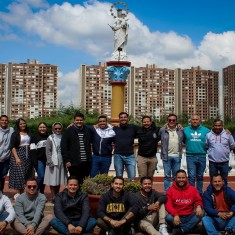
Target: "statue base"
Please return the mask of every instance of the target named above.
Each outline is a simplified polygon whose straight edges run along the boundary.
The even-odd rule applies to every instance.
[[[110,66],[116,66],[120,67],[125,66],[130,67],[131,66],[131,62],[127,61],[109,61],[105,63],[107,64],[105,65]]]
[[[111,111],[111,121],[110,119],[111,124],[115,126],[119,124],[119,113],[124,111],[125,93],[125,89],[126,81],[130,71],[131,62],[127,61],[108,61],[107,63],[106,61],[107,68],[108,74],[109,72],[110,83],[112,86],[112,90]]]

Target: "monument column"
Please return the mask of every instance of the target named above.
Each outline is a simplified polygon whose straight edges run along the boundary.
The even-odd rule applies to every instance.
[[[127,61],[126,48],[127,43],[128,31],[129,26],[126,18],[128,13],[128,9],[126,4],[122,2],[115,2],[111,7],[110,11],[112,16],[114,17],[115,21],[113,25],[109,25],[114,33],[114,50],[112,54],[111,61],[106,62],[107,66],[107,70],[109,74],[110,82],[112,89],[111,112],[111,119],[110,121],[112,125],[117,125],[119,122],[119,116],[118,118],[119,113],[124,111],[125,95],[125,89],[126,81],[130,71],[131,62]],[[116,5],[123,5],[125,8],[125,13],[123,13],[123,10],[119,8],[117,10],[117,16],[112,12]]]

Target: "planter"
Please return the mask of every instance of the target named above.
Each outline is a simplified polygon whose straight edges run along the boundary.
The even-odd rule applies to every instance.
[[[95,218],[97,218],[97,209],[99,204],[99,200],[101,196],[102,195],[94,195],[88,194],[89,201],[90,207],[90,211],[91,215]]]

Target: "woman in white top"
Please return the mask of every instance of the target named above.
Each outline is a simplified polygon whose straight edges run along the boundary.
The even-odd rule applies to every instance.
[[[60,145],[62,134],[61,136],[62,128],[62,124],[58,122],[55,122],[52,126],[52,130],[53,134],[49,136],[46,142],[46,152],[47,162],[44,179],[44,184],[49,185],[50,187],[51,192],[52,196],[52,202],[54,202],[55,195],[59,192],[60,186],[61,185],[65,185],[67,176],[65,172],[66,172],[63,162]]]
[[[9,188],[15,189],[17,193],[14,197],[15,199],[19,194],[24,192],[24,185],[27,178],[32,177],[34,172],[33,167],[33,165],[29,154],[29,150],[30,138],[29,131],[27,127],[26,122],[24,119],[20,118],[16,120],[15,127],[15,131],[13,134],[12,133],[10,146],[11,146],[12,155],[10,159],[9,183]]]

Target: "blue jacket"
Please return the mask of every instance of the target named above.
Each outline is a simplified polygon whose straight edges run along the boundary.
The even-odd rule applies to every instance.
[[[190,124],[190,126],[184,128],[184,141],[186,145],[186,155],[189,156],[202,155],[206,156],[207,151],[206,150],[206,136],[210,131],[209,129],[201,125],[200,124],[197,128],[193,128]]]
[[[160,129],[159,134],[159,135],[161,142],[161,159],[163,160],[167,160],[168,158],[168,153],[169,139],[169,135],[168,128],[165,126],[164,126]],[[178,128],[176,128],[177,136],[178,134],[179,148],[179,158],[183,157],[182,156],[183,144],[183,139],[184,135],[183,134],[183,130],[181,130]]]
[[[111,157],[112,155],[112,145],[114,141],[115,137],[115,132],[113,131],[113,127],[110,125],[108,125],[108,126],[106,129],[96,128],[92,126],[91,128],[92,136],[92,147],[94,155],[99,156],[106,156]]]
[[[209,133],[208,133],[206,138],[208,151],[208,157],[209,161],[216,162],[225,162],[229,161],[229,157],[230,155],[231,149],[235,149],[235,144],[234,139],[232,135],[228,135],[224,129],[223,130],[220,134],[217,134],[212,131]]]
[[[203,194],[203,200],[204,208],[208,216],[218,217],[218,215],[219,211],[215,209],[216,203],[215,198],[213,192],[213,188],[211,184],[207,187],[207,188],[205,192]],[[231,211],[235,213],[235,191],[233,190],[229,187],[225,185],[223,187],[225,201],[228,205]]]

